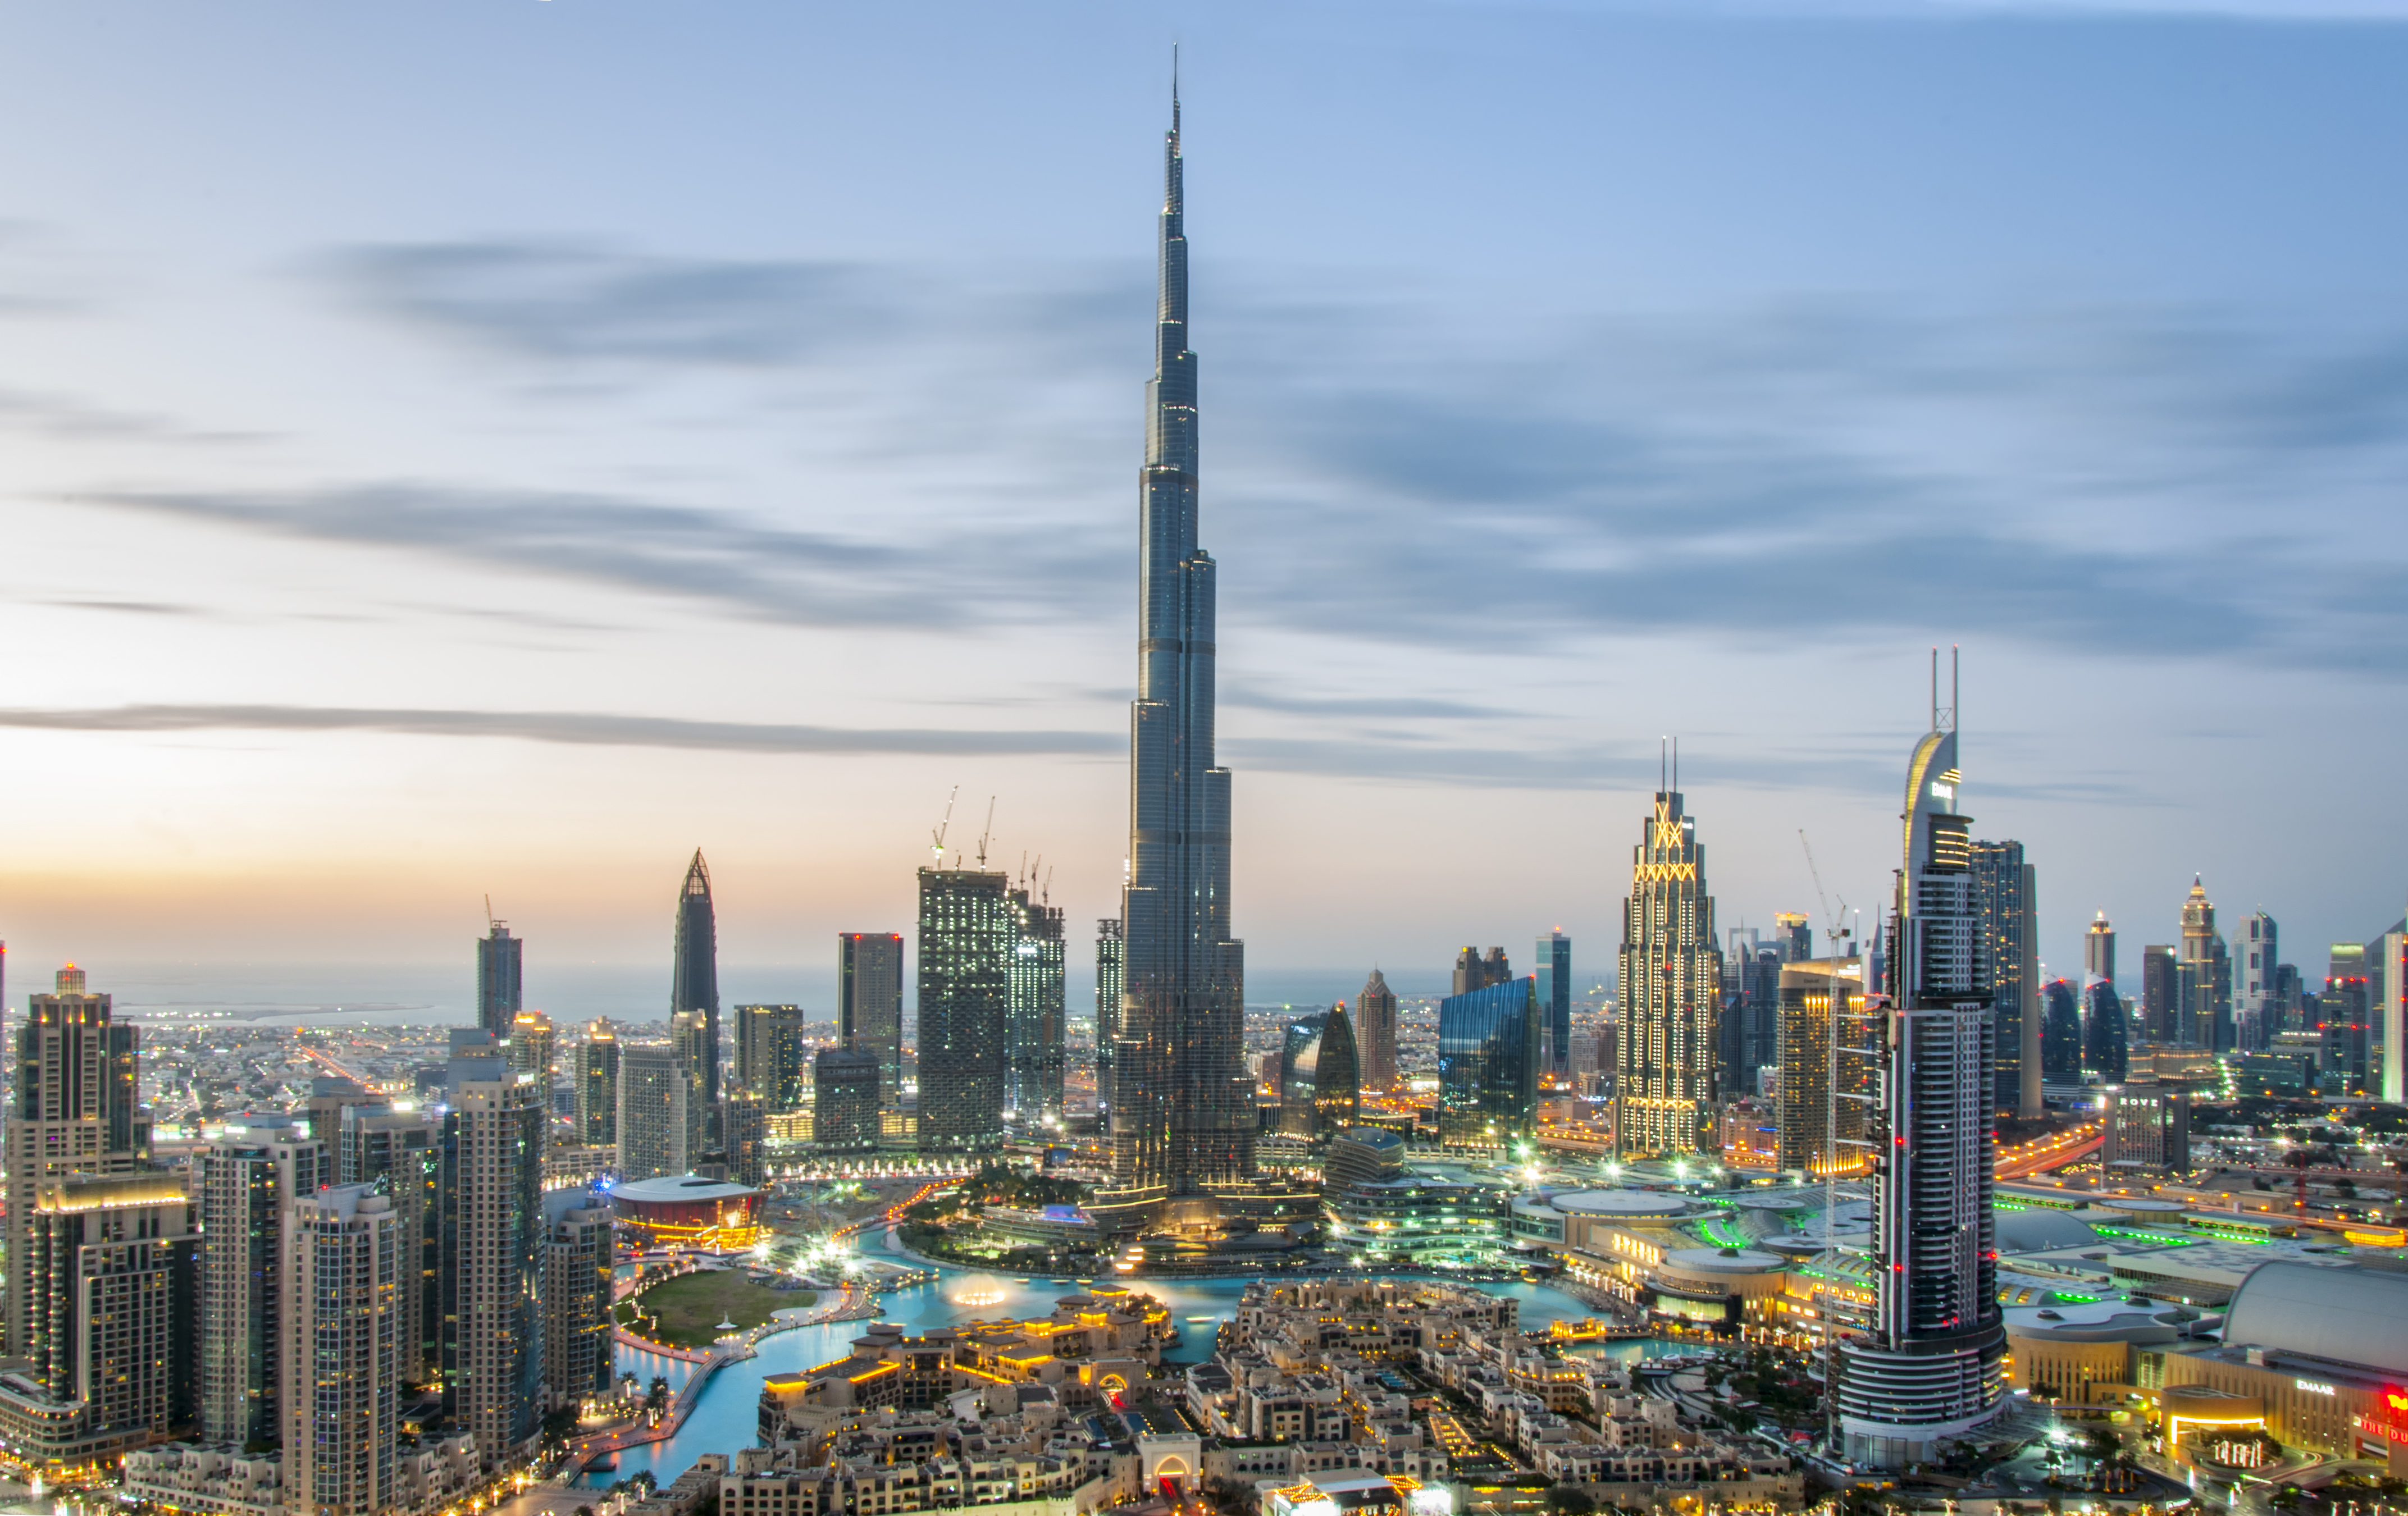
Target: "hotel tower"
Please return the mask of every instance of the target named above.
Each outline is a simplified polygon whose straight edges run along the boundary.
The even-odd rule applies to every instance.
[[[1835,1347],[1836,1412],[1847,1459],[1862,1466],[1899,1466],[1930,1458],[1940,1443],[1983,1426],[2000,1411],[2005,1336],[1996,1289],[1991,1105],[1997,1066],[1992,998],[1985,978],[1971,865],[1971,818],[1962,813],[1955,704],[1939,707],[1935,651],[1932,728],[1914,749],[1905,794],[1903,863],[1888,930],[1880,1080],[1870,1137],[1874,1148],[1872,1259],[1878,1282],[1877,1310],[1869,1334]]]

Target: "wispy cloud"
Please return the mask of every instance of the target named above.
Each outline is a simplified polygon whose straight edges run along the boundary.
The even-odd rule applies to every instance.
[[[1125,737],[1114,732],[987,729],[854,729],[796,724],[717,722],[588,712],[509,712],[449,709],[340,708],[280,705],[159,705],[103,708],[0,709],[0,727],[34,730],[127,733],[180,733],[217,730],[308,732],[367,731],[448,737],[511,738],[572,745],[686,749],[763,753],[884,754],[1105,754],[1125,750]]]
[[[303,537],[433,552],[509,571],[564,577],[715,603],[751,615],[810,626],[902,625],[937,629],[1043,615],[1080,599],[1121,555],[1091,544],[982,530],[965,522],[947,542],[948,551],[1010,578],[1010,596],[932,596],[926,546],[765,524],[730,512],[600,495],[473,489],[430,484],[380,484],[293,494],[130,492],[87,497],[116,506]]]

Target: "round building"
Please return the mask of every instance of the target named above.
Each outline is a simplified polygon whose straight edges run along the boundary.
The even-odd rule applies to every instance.
[[[764,1235],[758,1221],[761,1191],[735,1182],[689,1174],[624,1182],[609,1192],[612,1210],[622,1223],[645,1236],[654,1246],[722,1251],[750,1248]]]

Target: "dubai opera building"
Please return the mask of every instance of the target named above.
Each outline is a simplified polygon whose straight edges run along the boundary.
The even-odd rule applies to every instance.
[[[758,1220],[762,1191],[726,1180],[688,1174],[620,1183],[609,1193],[611,1209],[622,1223],[646,1236],[654,1246],[724,1251],[751,1248],[765,1235]]]

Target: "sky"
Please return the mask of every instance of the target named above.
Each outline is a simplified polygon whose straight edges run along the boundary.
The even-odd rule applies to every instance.
[[[1671,737],[1724,927],[1884,907],[1907,753],[1928,721],[1930,649],[1961,647],[1965,794],[1980,837],[2021,839],[2037,869],[2043,961],[2078,974],[2083,925],[2105,909],[2135,966],[2200,875],[2228,928],[2262,907],[2304,970],[2402,915],[2408,613],[2399,527],[2408,438],[2408,5],[1313,3],[828,6],[528,0],[485,6],[165,7],[97,3],[0,9],[0,906],[20,995],[55,964],[234,983],[271,964],[305,996],[367,994],[378,967],[467,977],[487,906],[526,937],[529,1000],[576,1017],[602,974],[666,1004],[673,895],[697,846],[716,880],[723,961],[752,994],[829,1005],[836,932],[911,929],[914,874],[957,787],[947,845],[1023,870],[1070,913],[1076,1003],[1092,921],[1118,908],[1133,682],[1136,492],[1171,48],[1180,46],[1203,434],[1203,541],[1221,563],[1222,760],[1237,771],[1235,909],[1258,999],[1341,994],[1376,963],[1402,988],[1438,986],[1457,948],[1570,932],[1583,979],[1610,967],[1633,848]]]

